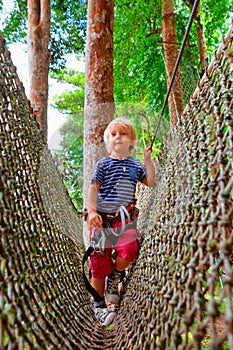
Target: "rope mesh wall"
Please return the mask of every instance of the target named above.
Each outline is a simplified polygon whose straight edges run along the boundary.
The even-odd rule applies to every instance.
[[[0,158],[1,172],[0,182],[1,196],[0,212],[1,218],[1,329],[0,340],[2,349],[188,349],[228,349],[233,348],[233,319],[232,296],[233,277],[232,256],[233,232],[232,228],[233,208],[233,52],[232,44],[233,28],[231,28],[216,54],[213,61],[185,110],[172,137],[157,166],[157,185],[155,189],[142,188],[139,195],[140,213],[139,227],[145,234],[138,261],[128,271],[122,292],[120,309],[112,327],[105,329],[95,322],[91,301],[82,281],[81,261],[84,248],[82,244],[82,221],[76,212],[57,172],[51,156],[44,144],[33,115],[2,38],[1,42],[0,65],[1,154]]]

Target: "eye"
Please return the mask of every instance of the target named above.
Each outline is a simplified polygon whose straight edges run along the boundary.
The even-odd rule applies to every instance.
[[[111,135],[114,136],[117,134],[114,132],[112,132]]]

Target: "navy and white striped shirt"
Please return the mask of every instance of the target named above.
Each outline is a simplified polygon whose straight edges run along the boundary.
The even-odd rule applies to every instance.
[[[135,196],[136,186],[138,181],[142,182],[146,176],[146,171],[145,167],[139,160],[132,157],[122,160],[114,159],[108,156],[101,159],[96,165],[92,178],[91,183],[95,180],[100,184],[100,189],[98,193],[97,206],[97,210],[103,212],[109,213],[113,213],[117,211],[121,205],[126,206],[131,203],[136,202]]]

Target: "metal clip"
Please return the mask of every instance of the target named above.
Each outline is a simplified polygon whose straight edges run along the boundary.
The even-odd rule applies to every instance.
[[[101,255],[104,255],[105,253],[105,245],[106,237],[103,231],[103,229],[99,230],[97,229],[95,229],[92,231],[90,245],[94,248],[95,252]]]

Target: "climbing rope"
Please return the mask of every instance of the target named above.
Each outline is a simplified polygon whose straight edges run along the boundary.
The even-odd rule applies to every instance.
[[[197,10],[200,0],[195,0],[192,10],[187,27],[184,36],[177,59],[174,67],[171,79],[169,85],[168,90],[161,109],[156,127],[155,127],[153,136],[150,147],[152,149],[162,120],[166,105],[167,105],[168,99],[174,82],[176,77],[177,71],[179,67],[180,63],[183,53],[186,42],[192,25],[193,20]]]

